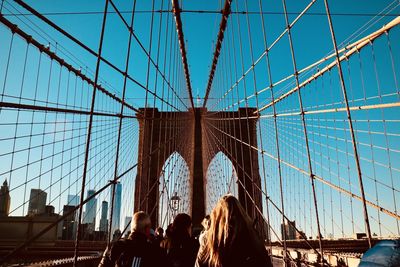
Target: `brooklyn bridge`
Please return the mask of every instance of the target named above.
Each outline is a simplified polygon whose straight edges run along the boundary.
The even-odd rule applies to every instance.
[[[194,236],[202,230],[201,222],[223,195],[231,194],[237,197],[265,242],[265,248],[276,266],[357,266],[367,250],[383,240],[400,239],[400,15],[400,2],[396,0],[373,1],[291,0],[272,1],[258,0],[181,1],[177,0],[120,1],[110,0],[82,1],[54,1],[0,0],[0,261],[2,266],[97,266],[106,247],[111,242],[128,236],[133,213],[142,210],[150,215],[153,227],[167,228],[179,212],[192,216]]]

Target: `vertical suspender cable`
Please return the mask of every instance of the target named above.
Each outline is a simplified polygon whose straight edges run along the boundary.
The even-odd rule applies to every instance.
[[[117,181],[118,174],[118,170],[119,156],[121,136],[123,115],[126,90],[127,80],[127,76],[129,69],[129,64],[131,52],[132,33],[133,32],[129,31],[129,35],[128,42],[126,59],[125,66],[125,72],[123,82],[123,88],[121,101],[120,114],[118,129],[117,145],[116,150],[116,155],[114,167],[114,177],[112,186],[111,191],[110,216],[108,230],[108,235],[107,242],[109,246],[111,239],[112,235],[113,235],[112,231],[113,217],[115,198],[115,193]],[[130,28],[133,29],[135,15],[136,5],[136,0],[134,0],[132,10],[131,17]],[[110,4],[114,5],[112,1],[110,0]]]
[[[316,217],[318,237],[320,252],[322,256],[321,259],[321,263],[324,261],[323,256],[322,238],[321,234],[319,216],[317,198],[315,188],[314,176],[312,166],[310,151],[309,147],[309,143],[306,125],[302,97],[299,89],[298,91],[298,95],[302,124],[305,141],[307,157],[309,171],[312,189],[313,198],[314,202],[314,206]],[[287,35],[288,35],[291,54],[294,71],[294,75],[297,88],[299,85],[299,80],[298,76],[297,67],[292,38],[290,25],[289,23],[285,0],[282,0],[285,15],[285,19],[287,28]],[[313,4],[316,0],[312,0],[309,5]]]
[[[93,114],[95,106],[95,100],[97,88],[97,84],[99,79],[99,73],[103,43],[107,14],[109,0],[105,0],[105,5],[104,9],[102,25],[100,37],[99,44],[98,54],[96,66],[95,77],[92,96],[90,113],[89,120],[87,136],[85,151],[84,165],[83,170],[81,190],[80,201],[80,205],[78,215],[78,224],[76,232],[75,246],[74,253],[74,258],[73,267],[77,266],[77,261],[79,245],[79,241],[81,237],[81,225],[84,196],[87,172],[88,160],[89,160],[90,142],[92,129],[93,119]]]
[[[354,158],[356,165],[358,177],[362,200],[363,206],[364,218],[368,241],[370,247],[372,246],[371,241],[371,233],[369,220],[364,189],[361,167],[359,160],[358,150],[356,142],[355,137],[351,115],[349,107],[348,99],[347,94],[346,87],[342,70],[336,39],[330,12],[328,2],[327,0],[324,0],[329,27],[330,29],[332,42],[334,49],[336,60],[336,64],[338,68],[339,75],[340,81],[343,97],[345,104],[350,133],[353,147],[354,154]]]

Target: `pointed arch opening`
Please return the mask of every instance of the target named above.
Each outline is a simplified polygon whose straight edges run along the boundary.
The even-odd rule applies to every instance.
[[[186,161],[179,153],[175,151],[167,158],[161,170],[159,181],[158,225],[165,229],[172,221],[175,215],[179,213],[186,213],[190,214],[190,172],[189,167]]]
[[[210,214],[210,213],[215,206],[218,201],[223,195],[228,194],[232,194],[237,197],[238,197],[237,173],[230,159],[222,152],[218,152],[211,161],[207,168],[206,177],[206,192],[205,196],[206,200],[206,214]]]

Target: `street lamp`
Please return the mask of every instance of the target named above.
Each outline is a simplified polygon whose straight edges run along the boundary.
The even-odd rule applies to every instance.
[[[171,200],[171,207],[175,214],[178,211],[179,207],[179,203],[181,199],[180,198],[177,194],[177,192],[175,192],[173,196],[172,196],[170,200]]]

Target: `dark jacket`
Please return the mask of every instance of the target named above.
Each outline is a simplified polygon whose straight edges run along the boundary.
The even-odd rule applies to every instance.
[[[153,245],[147,242],[147,237],[141,233],[137,233],[133,232],[127,239],[123,239],[113,242],[109,248],[107,248],[99,265],[99,267],[112,267],[116,266],[121,267],[129,266],[140,267],[147,267],[170,266],[165,264],[166,262],[166,256],[160,248]]]
[[[161,246],[161,242],[165,239],[163,237],[159,236],[155,236],[155,237],[152,243],[156,246],[159,247]]]
[[[199,244],[197,240],[188,236],[181,239],[176,240],[169,238],[165,239],[160,245],[165,251],[168,260],[171,264],[171,266],[176,267],[193,267],[195,263],[197,254],[199,248]]]

